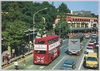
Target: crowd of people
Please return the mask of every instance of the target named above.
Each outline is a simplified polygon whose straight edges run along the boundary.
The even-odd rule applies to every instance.
[[[10,57],[10,54],[8,53],[7,52],[5,56],[3,56],[2,62],[5,62],[6,60],[7,64],[10,64],[10,59],[14,58],[13,57],[13,53]]]

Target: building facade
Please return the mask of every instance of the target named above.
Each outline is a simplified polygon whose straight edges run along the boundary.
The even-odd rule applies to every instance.
[[[88,27],[89,28],[94,27],[98,27],[98,19],[97,18],[87,17],[81,17],[71,16],[67,16],[66,18],[66,22],[70,24],[68,25],[71,25],[73,27]]]

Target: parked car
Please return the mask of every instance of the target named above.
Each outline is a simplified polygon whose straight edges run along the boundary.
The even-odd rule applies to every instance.
[[[95,44],[88,44],[88,47],[92,47],[95,48],[94,45]]]
[[[88,42],[90,43],[88,44],[93,44],[94,46],[94,41],[92,40]]]
[[[92,34],[92,38],[97,38],[97,34]]]
[[[67,60],[66,59],[61,67],[61,70],[72,70],[76,67],[76,63],[73,61]]]
[[[93,52],[89,52],[85,60],[86,63],[85,64],[86,67],[93,68],[98,68],[98,60],[97,53]]]
[[[94,44],[96,44],[96,39],[95,38],[91,38],[91,41],[94,41]]]
[[[88,52],[94,52],[96,50],[92,47],[88,46],[86,50]]]

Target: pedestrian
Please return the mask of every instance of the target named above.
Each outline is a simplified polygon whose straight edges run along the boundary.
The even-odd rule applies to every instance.
[[[12,59],[13,57],[13,52],[11,57]]]
[[[7,60],[7,52],[6,55],[4,57],[5,60]]]
[[[25,63],[25,55],[22,56],[23,60],[23,63]]]
[[[2,61],[3,63],[5,59],[3,55],[3,59]]]
[[[10,65],[10,58],[11,58],[9,54],[8,59]]]
[[[18,70],[18,64],[16,60],[15,59],[14,66],[15,64],[15,69]]]
[[[9,63],[9,59],[10,58],[6,57],[7,61],[7,66]]]

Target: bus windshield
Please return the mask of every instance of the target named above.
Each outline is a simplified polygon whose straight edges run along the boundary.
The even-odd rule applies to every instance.
[[[39,54],[46,54],[46,51],[36,51],[38,55]]]

